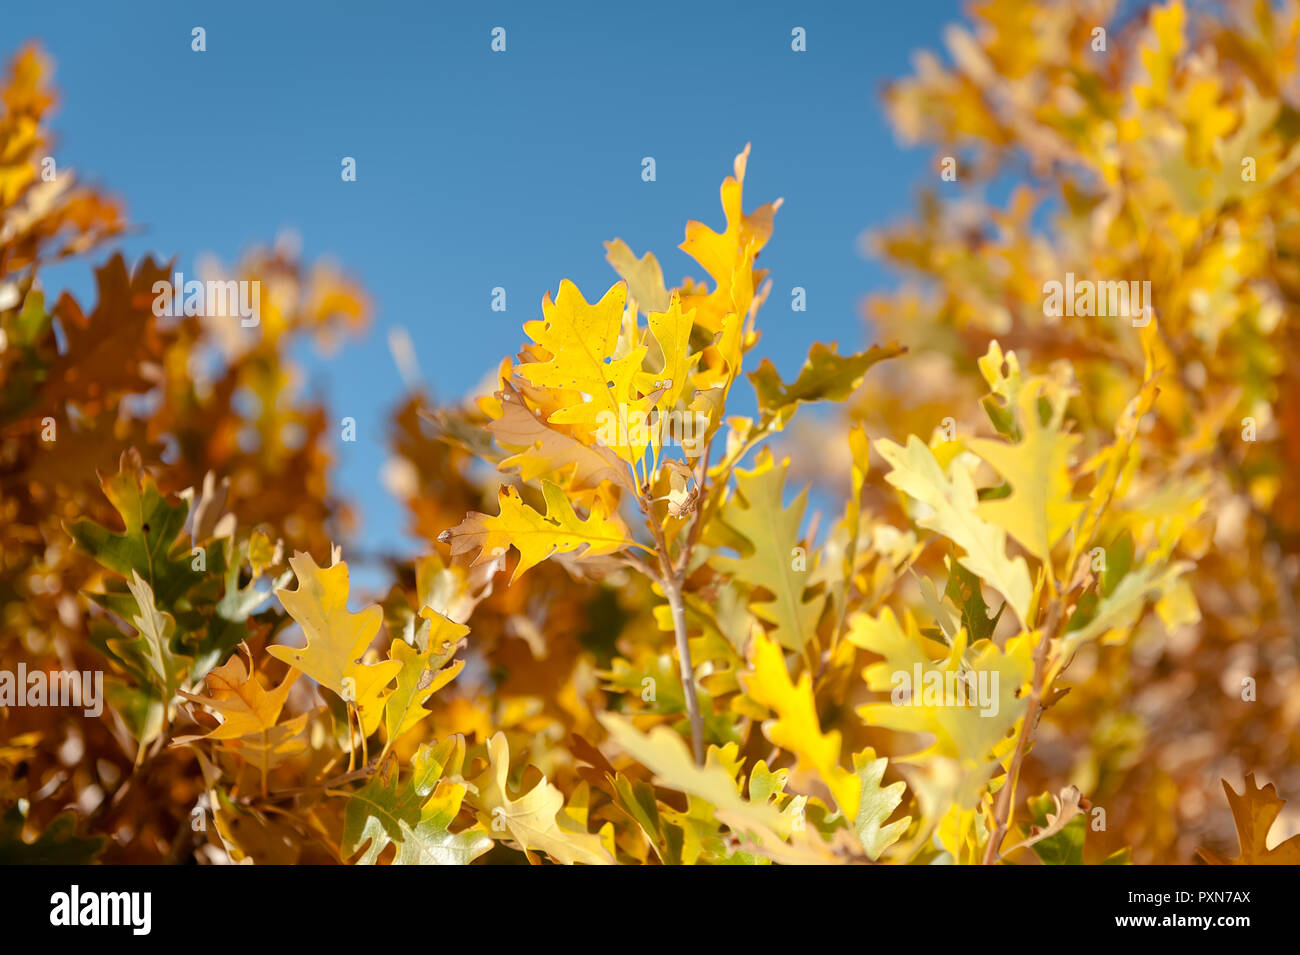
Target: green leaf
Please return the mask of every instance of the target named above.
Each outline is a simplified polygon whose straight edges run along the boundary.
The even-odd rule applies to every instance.
[[[126,584],[140,612],[129,617],[137,632],[137,637],[120,637],[108,640],[108,646],[118,657],[137,661],[143,665],[143,674],[148,685],[156,689],[163,704],[169,703],[182,683],[183,674],[189,669],[190,659],[174,651],[172,647],[172,638],[175,631],[175,622],[171,615],[158,610],[153,591],[134,569]]]
[[[764,359],[759,368],[748,375],[757,395],[764,423],[774,422],[773,430],[781,430],[793,416],[799,404],[826,400],[843,401],[859,387],[868,370],[878,362],[900,355],[907,350],[894,343],[874,347],[853,355],[839,356],[835,344],[828,345],[818,342],[813,345],[797,378],[791,383],[784,383],[770,360]]]
[[[77,815],[70,810],[56,817],[34,841],[28,843],[21,838],[27,815],[27,804],[23,799],[0,817],[0,865],[70,865],[91,863],[102,850],[107,840],[104,836],[80,837],[76,835]]]
[[[615,804],[632,818],[645,835],[651,847],[664,865],[682,865],[683,830],[664,821],[660,815],[653,786],[641,780],[632,780],[618,773],[613,779]]]
[[[14,326],[17,332],[16,341],[11,340],[10,344],[19,344],[23,346],[31,346],[37,341],[38,337],[44,334],[50,323],[52,316],[45,310],[45,301],[43,292],[37,289],[33,289],[28,292],[21,311]]]
[[[458,813],[466,788],[463,783],[445,777],[459,776],[464,756],[464,741],[459,735],[436,745],[425,745],[415,754],[411,776],[401,783],[396,772],[387,781],[377,776],[352,795],[346,807],[341,848],[346,859],[365,849],[357,864],[372,865],[389,845],[397,846],[393,864],[465,865],[492,848],[492,840],[476,829],[453,833],[449,828]]]
[[[907,785],[900,780],[882,788],[880,784],[888,762],[887,757],[876,758],[874,749],[869,748],[853,756],[854,769],[861,786],[861,795],[858,810],[853,824],[859,839],[869,858],[878,860],[882,852],[900,838],[912,820],[909,815],[886,826],[885,822],[901,802]]]
[[[979,578],[964,567],[954,559],[950,564],[950,575],[944,594],[960,609],[962,625],[970,636],[970,643],[985,639],[992,639],[995,629],[1006,606],[1005,602],[995,615],[990,617],[988,607],[983,597]]]
[[[101,488],[123,520],[124,532],[116,533],[90,521],[77,521],[67,529],[78,547],[106,568],[129,580],[135,572],[148,583],[155,598],[162,606],[168,607],[196,581],[185,551],[178,560],[172,555],[188,515],[186,502],[172,503],[159,492],[152,477],[145,473],[137,478],[138,458],[128,452],[123,454],[118,474],[105,477],[101,474]]]
[[[1031,845],[1031,849],[1045,865],[1083,865],[1083,850],[1087,828],[1087,815],[1077,815],[1058,832]],[[1049,824],[1047,817],[1049,813],[1056,814],[1057,808],[1050,794],[1042,794],[1027,801],[1036,826],[1045,829]]]

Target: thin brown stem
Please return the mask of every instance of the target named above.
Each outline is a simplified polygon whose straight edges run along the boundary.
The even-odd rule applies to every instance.
[[[689,645],[681,587],[680,577],[675,574],[662,581],[671,612],[679,661],[680,676],[683,685],[686,707],[690,721],[693,753],[697,765],[704,765],[703,723],[697,696],[694,672]]]
[[[652,502],[642,498],[641,505],[656,544],[661,573],[658,581],[668,601],[672,618],[686,709],[690,721],[693,753],[697,764],[704,765],[703,721],[699,706],[685,617],[682,588],[686,567],[673,567],[670,550]]]
[[[1041,709],[1043,696],[1046,689],[1043,684],[1048,652],[1055,630],[1060,611],[1059,601],[1053,600],[1049,607],[1047,623],[1042,629],[1039,643],[1035,650],[1034,665],[1029,702],[1018,736],[1014,753],[995,807],[995,827],[985,850],[983,865],[992,865],[1000,856],[998,849],[1009,828],[1016,790],[1023,761]]]

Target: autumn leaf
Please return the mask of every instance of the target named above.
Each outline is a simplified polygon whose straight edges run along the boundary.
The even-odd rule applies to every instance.
[[[765,803],[744,799],[732,774],[722,766],[716,746],[712,749],[704,767],[697,765],[682,738],[666,727],[657,727],[643,735],[629,721],[612,713],[600,715],[600,722],[623,751],[653,772],[657,784],[701,799],[733,828],[740,832],[752,829],[787,835],[791,824],[773,807]]]
[[[419,615],[431,625],[418,631],[423,648],[409,644],[403,640],[394,640],[390,648],[390,658],[401,665],[394,689],[385,702],[384,720],[388,741],[394,741],[431,714],[423,706],[433,694],[453,680],[465,666],[464,659],[448,663],[459,648],[464,646],[463,637],[471,630],[468,626],[456,624],[426,605]]]
[[[1080,646],[1092,640],[1101,638],[1112,631],[1131,627],[1147,601],[1167,592],[1192,565],[1181,561],[1170,565],[1147,564],[1131,570],[1111,586],[1110,590],[1086,608],[1082,607],[1068,622],[1062,644],[1062,653],[1067,658]]]
[[[951,465],[951,477],[944,472],[930,449],[913,434],[904,448],[886,439],[877,440],[875,448],[893,468],[885,477],[886,481],[927,507],[930,512],[916,520],[919,525],[938,532],[962,547],[966,553],[958,559],[962,565],[1002,593],[1023,623],[1026,619],[1033,590],[1024,558],[1007,558],[1005,530],[984,520],[979,514],[980,502],[970,474],[958,461]]]
[[[1269,832],[1287,802],[1278,795],[1276,787],[1270,783],[1261,788],[1256,784],[1254,773],[1246,773],[1243,790],[1238,794],[1225,779],[1222,783],[1233,817],[1239,842],[1238,857],[1231,859],[1205,848],[1198,848],[1197,853],[1208,863],[1214,865],[1300,865],[1300,835],[1292,836],[1271,848],[1267,845]]]
[[[200,739],[229,740],[265,732],[276,726],[290,690],[299,675],[299,671],[291,669],[279,686],[268,691],[253,672],[246,668],[242,659],[236,654],[227,663],[212,670],[205,677],[207,696],[181,692],[182,696],[191,702],[205,706],[221,716],[221,724],[209,733],[198,736],[178,738],[174,743],[179,744]]]
[[[596,304],[588,304],[574,283],[564,280],[553,302],[548,294],[543,303],[544,319],[526,323],[524,330],[550,356],[544,360],[523,362],[516,369],[520,376],[538,387],[582,393],[591,399],[559,408],[548,416],[549,423],[573,425],[594,439],[611,424],[638,415],[648,416],[654,400],[639,395],[635,386],[647,348],[636,344],[618,355],[627,290],[625,282],[616,283]],[[617,454],[629,464],[640,460],[649,442],[645,441],[609,442]]]
[[[539,413],[528,408],[520,392],[507,383],[495,396],[500,405],[500,415],[486,426],[499,444],[513,452],[499,464],[502,471],[518,470],[519,478],[525,482],[545,478],[576,490],[597,488],[603,481],[613,482],[632,495],[637,494],[628,469],[615,453],[606,445],[584,443],[559,427],[548,424]]]
[[[931,754],[956,760],[964,774],[959,800],[971,807],[980,789],[997,769],[998,761],[1010,744],[1008,736],[1028,708],[1022,690],[1031,675],[1032,634],[1023,634],[1008,641],[1003,651],[989,640],[967,647],[965,631],[948,647],[922,636],[910,613],[905,615],[903,626],[888,607],[877,616],[858,613],[852,619],[848,639],[856,645],[879,655],[883,660],[869,665],[862,674],[870,690],[891,694],[890,702],[869,703],[857,708],[865,724],[933,737],[930,745],[907,760],[923,760]]]
[[[510,795],[507,782],[509,773],[509,749],[504,733],[497,733],[488,742],[488,767],[473,781],[476,788],[475,803],[479,810],[479,821],[492,832],[495,838],[509,837],[532,859],[532,852],[543,852],[560,864],[612,864],[614,860],[598,835],[573,830],[562,826],[564,798],[561,792],[544,777],[526,793],[514,798]]]
[[[628,286],[630,296],[635,300],[642,311],[648,314],[653,312],[666,313],[670,306],[670,294],[665,288],[662,268],[653,253],[647,251],[639,260],[627,244],[620,238],[605,243],[606,259]]]
[[[519,550],[520,558],[512,577],[512,582],[519,579],[526,571],[554,554],[578,552],[578,557],[596,557],[615,553],[635,544],[629,537],[626,528],[617,516],[606,514],[602,502],[597,499],[588,518],[579,517],[563,491],[554,483],[543,481],[543,493],[548,512],[543,515],[524,503],[514,488],[501,486],[498,497],[500,514],[493,516],[472,512],[457,526],[443,532],[438,540],[450,544],[452,555],[473,554],[472,564],[502,556],[512,546]]]
[[[1045,793],[1027,801],[1034,823],[1033,827],[1023,826],[1025,839],[1012,848],[1003,851],[1004,857],[1016,849],[1030,847],[1044,865],[1083,865],[1083,852],[1087,830],[1087,819],[1080,806],[1080,791],[1072,786],[1061,790],[1059,795]]]
[[[791,681],[781,647],[757,630],[753,638],[753,672],[743,679],[749,697],[775,711],[778,717],[764,724],[764,733],[776,745],[796,755],[799,768],[809,769],[816,773],[830,790],[841,813],[848,819],[856,819],[860,803],[861,783],[854,775],[839,765],[841,738],[839,731],[821,732],[811,679],[808,673],[801,674],[797,684]]]
[[[346,859],[365,849],[357,864],[374,865],[389,844],[396,847],[392,865],[466,865],[489,850],[493,841],[477,827],[452,832],[450,828],[460,811],[467,786],[459,780],[465,752],[464,738],[457,736],[435,745],[423,745],[411,760],[411,774],[403,781],[395,771],[387,780],[378,774],[350,796],[345,812],[341,849]]]
[[[770,453],[765,450],[751,471],[736,470],[738,493],[722,510],[722,521],[741,536],[748,545],[739,558],[718,557],[715,562],[719,570],[755,588],[761,588],[771,595],[754,600],[752,610],[759,618],[774,626],[772,635],[786,649],[799,651],[812,639],[825,602],[824,595],[805,599],[808,576],[800,531],[807,494],[806,488],[786,507],[783,498],[785,477],[789,467],[788,459],[778,466]]]
[[[853,764],[860,790],[857,814],[853,821],[854,828],[869,859],[878,860],[883,852],[899,839],[911,823],[911,816],[906,816],[886,824],[887,820],[901,803],[906,789],[906,784],[900,780],[882,788],[880,784],[889,760],[884,757],[877,758],[874,749],[868,748],[853,755]]]
[[[665,412],[673,410],[681,399],[692,392],[691,383],[693,368],[699,357],[690,353],[690,342],[695,310],[683,312],[679,296],[674,292],[666,308],[649,312],[646,321],[663,363],[654,371],[643,371],[638,379],[638,389],[645,394],[660,394],[655,406]]]
[[[713,334],[722,331],[722,316],[735,313],[735,298],[752,297],[754,281],[750,271],[754,255],[764,247],[772,233],[774,217],[783,200],[759,206],[754,212],[747,214],[743,211],[743,186],[750,149],[749,144],[734,160],[734,176],[726,177],[721,188],[721,199],[726,221],[726,228],[720,234],[703,223],[693,220],[687,223],[685,240],[678,246],[706,269],[715,282],[714,291],[698,298],[701,323]],[[732,291],[737,278],[743,279],[751,286],[746,296],[735,296]],[[689,308],[698,302],[689,300],[683,306]],[[747,258],[748,262],[741,270],[736,267]]]
[[[759,407],[765,421],[772,421],[774,430],[782,430],[801,403],[845,400],[860,386],[868,370],[881,361],[903,354],[907,350],[894,343],[884,346],[875,346],[854,355],[839,356],[835,345],[815,343],[794,382],[784,383],[770,359],[764,359],[758,369],[748,375],[758,397]]]
[[[75,521],[67,528],[78,547],[105,567],[126,578],[138,572],[158,600],[166,606],[195,581],[187,555],[182,557],[173,553],[188,515],[188,506],[183,502],[173,502],[160,493],[152,476],[142,470],[138,453],[123,452],[118,473],[100,477],[102,490],[122,519],[124,530],[118,534],[88,520]]]
[[[1032,554],[1050,567],[1052,548],[1083,514],[1087,502],[1073,499],[1071,469],[1074,450],[1082,438],[1060,431],[1064,410],[1064,394],[1052,403],[1051,419],[1045,423],[1040,419],[1039,402],[1046,388],[1044,379],[1032,379],[1019,390],[1017,418],[1022,439],[1015,445],[992,439],[972,439],[967,442],[969,449],[990,463],[1012,487],[1008,497],[981,502],[979,509],[980,515],[1005,530]]]
[[[372,604],[355,614],[348,610],[349,576],[347,564],[341,561],[325,569],[320,568],[309,554],[298,553],[288,561],[299,582],[296,590],[279,589],[276,594],[287,612],[302,628],[307,637],[307,646],[298,649],[277,645],[266,648],[268,653],[303,672],[356,707],[365,735],[373,733],[380,723],[387,688],[403,667],[397,659],[369,665],[361,660],[382,623],[382,609]]]
[[[190,661],[173,650],[172,641],[176,628],[173,616],[158,609],[153,590],[133,569],[127,587],[140,612],[129,617],[137,632],[136,638],[121,637],[109,640],[107,645],[118,655],[143,661],[163,703],[168,703],[176,692]]]

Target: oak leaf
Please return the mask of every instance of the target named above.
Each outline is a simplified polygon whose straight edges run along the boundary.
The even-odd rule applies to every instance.
[[[1224,779],[1222,783],[1232,813],[1237,833],[1239,846],[1237,858],[1230,859],[1206,848],[1198,848],[1197,853],[1208,863],[1214,865],[1300,865],[1300,835],[1295,835],[1270,848],[1266,845],[1269,832],[1287,802],[1278,795],[1276,787],[1270,783],[1261,788],[1256,785],[1254,772],[1245,775],[1243,790],[1239,795]]]
[[[824,734],[820,728],[811,677],[805,671],[796,683],[791,681],[782,649],[756,628],[754,635],[753,672],[743,678],[748,696],[776,712],[777,718],[764,723],[764,732],[772,743],[794,754],[797,758],[799,767],[813,770],[828,787],[845,818],[855,819],[860,808],[861,782],[840,765],[841,734],[836,729]]]
[[[279,686],[268,691],[262,684],[255,673],[246,668],[242,659],[236,654],[226,664],[213,668],[205,677],[207,696],[180,691],[183,698],[212,710],[221,717],[221,724],[209,733],[199,736],[178,738],[173,742],[177,744],[199,739],[232,740],[251,734],[259,734],[275,727],[290,690],[301,673],[291,669]]]
[[[390,659],[401,664],[394,689],[385,702],[384,720],[388,741],[397,739],[430,714],[423,704],[436,692],[454,679],[464,667],[465,660],[448,661],[464,643],[463,637],[469,633],[469,627],[455,623],[426,605],[419,615],[431,625],[418,631],[424,648],[412,645],[403,640],[394,640],[389,650]]]
[[[477,827],[454,832],[449,828],[458,816],[467,786],[459,780],[465,749],[463,738],[457,735],[438,744],[422,746],[412,759],[410,776],[402,781],[396,771],[389,778],[373,777],[350,797],[345,811],[343,833],[340,847],[346,859],[365,849],[357,864],[374,865],[389,844],[396,846],[393,865],[466,865],[489,850],[493,841]]]
[[[563,491],[554,483],[543,481],[543,493],[548,512],[543,515],[524,503],[515,488],[500,487],[498,498],[500,512],[496,517],[472,511],[459,525],[441,533],[438,540],[450,544],[452,556],[474,553],[473,564],[503,556],[512,545],[519,551],[520,558],[511,579],[516,580],[529,569],[554,554],[577,552],[579,557],[596,557],[613,554],[635,544],[629,537],[626,527],[616,515],[607,514],[603,503],[597,499],[588,518],[579,517]]]
[[[513,452],[501,461],[499,467],[503,471],[517,470],[522,481],[546,478],[576,490],[597,488],[603,481],[613,482],[634,496],[637,492],[627,468],[609,446],[585,443],[558,426],[548,423],[541,414],[528,407],[522,394],[508,382],[495,396],[499,404],[500,414],[486,426],[500,445]]]
[[[895,343],[871,348],[853,355],[840,356],[834,344],[828,345],[818,342],[811,347],[808,357],[795,380],[788,383],[782,381],[775,367],[769,359],[764,359],[757,370],[749,374],[764,419],[774,422],[774,430],[781,430],[794,414],[800,404],[821,401],[844,401],[859,387],[869,369],[879,362],[903,354],[906,350]]]
[[[1012,445],[1000,440],[972,439],[967,442],[969,449],[990,463],[1011,486],[1011,494],[1003,498],[983,501],[979,508],[980,515],[1004,529],[1033,555],[1050,566],[1052,548],[1086,510],[1086,501],[1073,500],[1070,469],[1073,454],[1082,437],[1061,431],[1064,400],[1053,402],[1051,419],[1045,424],[1040,418],[1039,403],[1045,389],[1044,379],[1032,379],[1021,388],[1018,397],[1017,419],[1022,438],[1019,443]]]
[[[825,595],[804,598],[809,576],[805,558],[799,559],[802,543],[800,528],[807,497],[807,488],[800,492],[788,506],[783,501],[784,482],[790,463],[788,459],[778,466],[765,448],[753,470],[736,470],[738,493],[722,510],[722,519],[729,528],[741,535],[748,546],[738,558],[719,557],[715,562],[718,569],[752,587],[761,587],[772,596],[752,602],[752,611],[762,620],[773,625],[772,635],[786,649],[800,651],[813,636],[825,602]]]
[[[1006,552],[1006,530],[983,519],[979,512],[980,501],[969,471],[958,460],[951,463],[951,477],[940,466],[933,453],[917,436],[911,434],[905,448],[885,439],[877,440],[875,448],[893,469],[884,477],[890,484],[927,507],[930,512],[916,520],[919,525],[938,532],[960,546],[966,553],[958,559],[963,566],[1001,592],[1022,622],[1026,620],[1033,590],[1027,565],[1022,557],[1008,558]]]
[[[299,582],[296,590],[279,589],[275,593],[287,611],[302,628],[307,638],[306,647],[298,648],[277,645],[266,648],[271,655],[300,670],[356,707],[365,735],[373,733],[380,723],[386,690],[403,665],[398,660],[389,660],[374,664],[363,663],[362,657],[379,630],[383,615],[379,605],[370,605],[356,613],[348,611],[349,575],[347,564],[340,561],[327,568],[321,569],[309,554],[298,553],[288,561]]]
[[[532,861],[534,852],[540,850],[561,864],[612,864],[614,860],[598,835],[562,827],[564,795],[544,777],[527,792],[512,798],[507,787],[509,771],[509,750],[505,735],[499,731],[488,742],[488,767],[473,781],[476,788],[475,801],[480,810],[480,820],[495,833],[506,832]]]

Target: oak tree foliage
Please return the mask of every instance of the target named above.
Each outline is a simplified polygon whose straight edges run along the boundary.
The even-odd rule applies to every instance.
[[[459,405],[413,391],[391,415],[389,478],[427,552],[414,561],[390,558],[387,593],[358,594],[343,550],[368,551],[332,490],[329,411],[299,391],[294,348],[364,333],[371,308],[358,282],[334,267],[304,262],[289,242],[251,251],[215,277],[262,283],[261,321],[253,335],[203,316],[155,317],[152,290],[171,264],[102,253],[128,226],[122,204],[67,171],[42,179],[53,97],[44,55],[28,47],[10,64],[0,116],[0,671],[103,672],[104,710],[0,705],[0,862],[28,862],[848,864],[1188,862],[1291,863],[1296,840],[1269,837],[1296,780],[1299,512],[1286,480],[1299,461],[1294,316],[1300,297],[1300,6],[1240,3],[1217,18],[1167,2],[1118,19],[1117,4],[1003,0],[972,5],[969,24],[947,31],[948,62],[927,54],[885,96],[897,132],[956,160],[957,181],[936,178],[914,217],[876,235],[873,248],[910,279],[866,308],[875,343],[859,351],[815,340],[792,378],[754,357],[774,279],[760,263],[782,205],[746,197],[747,146],[721,184],[722,219],[687,222],[681,247],[699,269],[670,285],[655,253],[608,241],[609,284],[583,290],[564,278],[503,352],[492,388]],[[1137,318],[1058,315],[1044,305],[1044,285],[1066,277],[1149,283],[1151,309]],[[45,298],[40,270],[64,259],[95,263],[96,303]],[[1238,833],[1200,823],[1211,805]],[[1111,31],[1105,53],[1088,44],[1097,24]]]

